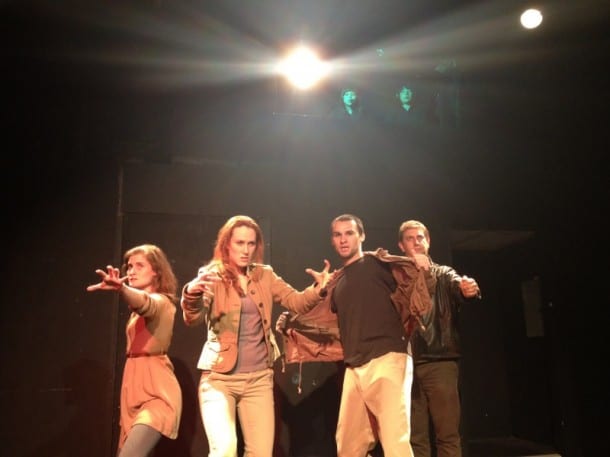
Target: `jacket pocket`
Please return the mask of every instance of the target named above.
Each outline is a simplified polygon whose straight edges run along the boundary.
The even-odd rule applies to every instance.
[[[198,364],[198,368],[205,370],[210,370],[221,373],[225,373],[233,369],[235,365],[237,356],[237,348],[235,343],[226,344],[219,341],[207,341],[202,351]]]

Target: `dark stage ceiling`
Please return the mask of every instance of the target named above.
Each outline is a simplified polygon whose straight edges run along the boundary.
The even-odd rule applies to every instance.
[[[56,133],[75,127],[62,125],[63,114],[90,110],[107,111],[109,118],[121,115],[126,98],[160,100],[175,111],[191,100],[203,101],[264,83],[264,63],[277,57],[290,43],[301,40],[316,44],[327,58],[357,63],[358,72],[376,71],[380,68],[416,73],[428,71],[442,58],[449,56],[456,58],[463,75],[464,93],[481,123],[471,127],[469,136],[486,140],[464,154],[463,161],[455,161],[456,171],[468,194],[490,198],[496,190],[509,209],[517,209],[528,196],[553,202],[533,218],[573,213],[580,217],[600,214],[584,208],[599,207],[595,199],[606,199],[604,156],[607,150],[607,107],[610,102],[606,66],[609,53],[610,2],[593,0],[562,0],[535,2],[546,15],[540,30],[524,31],[517,20],[527,1],[422,0],[412,1],[384,0],[225,0],[203,1],[174,0],[94,1],[81,0],[31,1],[2,1],[0,12],[2,23],[2,73],[8,100],[4,105],[10,149],[6,166],[15,168],[15,175],[28,172],[32,161],[38,164],[38,173],[24,182],[22,192],[44,172],[46,163],[59,163],[71,154],[56,150],[66,138]],[[68,140],[86,142],[95,128],[87,128]],[[141,124],[148,122],[147,113],[142,114]],[[49,143],[44,137],[56,135]],[[383,59],[376,53],[383,48]],[[481,204],[481,213],[489,208]]]

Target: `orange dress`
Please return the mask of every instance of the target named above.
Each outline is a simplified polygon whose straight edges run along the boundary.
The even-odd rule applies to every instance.
[[[167,354],[171,341],[176,307],[167,296],[159,294],[151,294],[123,286],[122,295],[132,312],[126,327],[127,341],[126,359],[122,381],[120,404],[120,426],[119,449],[123,445],[130,430],[135,424],[145,424],[155,429],[168,438],[173,439],[177,437],[182,408],[182,396],[180,386],[174,373],[174,367]]]

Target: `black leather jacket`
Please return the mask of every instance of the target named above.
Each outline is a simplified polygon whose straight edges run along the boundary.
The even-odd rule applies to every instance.
[[[453,268],[433,263],[431,267],[432,276],[436,278],[436,283],[432,297],[432,307],[429,312],[422,316],[423,327],[417,327],[411,337],[411,346],[415,364],[439,360],[454,360],[460,358],[461,354],[460,341],[458,329],[458,322],[459,312],[462,304],[472,299],[464,298],[459,287],[461,278]],[[476,298],[481,298],[479,294]]]

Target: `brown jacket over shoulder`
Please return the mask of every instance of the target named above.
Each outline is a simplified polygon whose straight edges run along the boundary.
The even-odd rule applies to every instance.
[[[283,336],[285,362],[290,363],[338,361],[343,359],[343,351],[340,341],[340,335],[336,313],[332,309],[332,294],[334,287],[343,274],[343,268],[335,271],[332,279],[326,287],[326,294],[322,302],[312,310],[303,314],[289,315],[285,313],[277,320],[276,328]],[[411,335],[415,326],[421,326],[421,316],[429,312],[432,306],[431,293],[434,289],[435,281],[430,273],[418,267],[413,258],[388,254],[387,250],[380,248],[374,251],[365,251],[363,255],[370,255],[390,264],[392,273],[397,285],[396,290],[391,294],[391,299],[399,314],[407,336]]]

